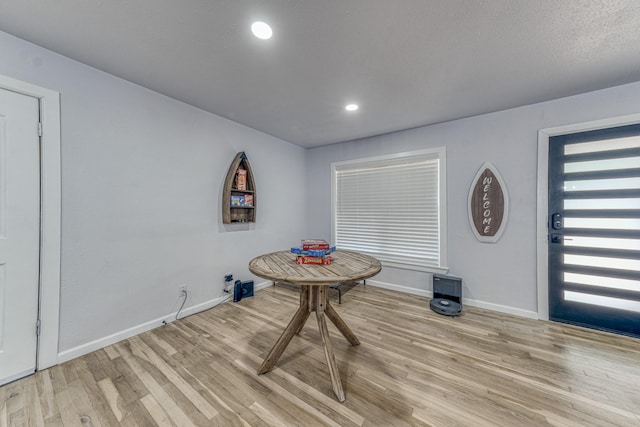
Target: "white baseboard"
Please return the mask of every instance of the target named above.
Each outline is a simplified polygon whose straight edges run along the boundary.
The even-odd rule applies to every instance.
[[[179,319],[181,319],[189,316],[206,310],[216,306],[227,301],[231,299],[231,294],[224,295],[226,296],[221,297],[201,303],[183,310],[180,312]],[[175,313],[172,313],[171,317],[171,321],[175,321]]]
[[[532,319],[539,319],[538,313],[534,311],[525,310],[507,306],[472,299],[468,299],[463,297],[462,301],[463,305],[471,306],[498,312]],[[414,295],[422,296],[430,298],[433,296],[432,291],[419,289],[383,282],[368,279],[366,282],[367,287],[369,285]]]
[[[103,348],[123,340],[163,325],[175,321],[177,312],[173,312],[161,317],[127,329],[62,352],[58,353],[58,363],[62,363],[92,352]],[[225,296],[210,300],[185,309],[180,312],[180,319],[209,309],[227,301],[233,297],[230,293]],[[274,283],[270,281],[265,281],[253,286],[255,291],[271,286]]]
[[[127,329],[59,353],[58,358],[58,363],[62,363],[103,348],[123,340],[163,325],[175,321],[176,311],[161,317]],[[467,305],[513,315],[537,320],[539,315],[535,312],[487,302],[463,298],[463,305]],[[432,297],[432,292],[424,290],[368,279],[365,286],[372,286],[424,297]],[[231,294],[204,302],[180,311],[180,319],[214,307],[231,299]],[[264,281],[254,285],[254,292],[274,285],[272,281]]]
[[[15,374],[5,378],[0,378],[0,386],[11,383],[12,382],[32,374],[36,371],[32,368],[25,371]]]
[[[110,335],[70,349],[63,351],[58,354],[58,363],[62,363],[92,352],[103,348],[123,340],[163,325],[175,321],[177,312],[173,312],[161,317]],[[221,297],[201,303],[183,310],[180,313],[180,319],[214,307],[230,299],[232,295],[226,295]]]
[[[260,283],[254,285],[254,291],[260,290],[265,288],[268,287],[273,286],[273,281],[264,281]]]
[[[521,317],[537,320],[539,319],[538,313],[534,311],[525,310],[508,306],[470,299],[463,298],[463,305],[467,305],[475,307],[489,310]]]
[[[413,288],[394,284],[368,279],[366,281],[366,286],[370,285],[376,287],[400,292],[419,296],[430,297],[432,296],[432,292],[430,291]]]

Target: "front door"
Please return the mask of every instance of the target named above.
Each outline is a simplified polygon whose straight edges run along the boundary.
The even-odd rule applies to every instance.
[[[0,385],[35,372],[37,347],[36,325],[38,314],[39,272],[40,185],[39,146],[38,126],[39,118],[39,99],[6,90],[0,88]]]
[[[549,262],[549,319],[640,337],[640,124],[552,137],[549,142],[549,205],[548,228]]]

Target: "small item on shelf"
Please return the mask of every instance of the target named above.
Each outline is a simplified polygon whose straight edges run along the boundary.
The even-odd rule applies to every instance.
[[[307,264],[324,265],[328,265],[332,263],[331,255],[327,255],[319,257],[314,256],[296,255],[296,264]]]
[[[230,205],[233,207],[241,207],[245,206],[245,196],[233,195],[231,196]]]
[[[237,172],[237,182],[236,182],[238,191],[239,190],[247,190],[247,170],[243,169],[238,169]]]
[[[249,194],[245,194],[244,197],[244,206],[247,207],[253,207],[253,195]]]
[[[305,239],[307,240],[302,240],[302,249],[305,250],[323,250],[330,249],[330,245],[329,244],[326,240],[318,239]]]

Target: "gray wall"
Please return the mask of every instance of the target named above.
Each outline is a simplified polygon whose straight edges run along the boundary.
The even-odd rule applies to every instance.
[[[247,262],[258,254],[292,246],[304,232],[304,215],[282,206],[291,205],[291,195],[304,193],[304,149],[158,94],[0,32],[0,74],[61,92],[62,138],[62,239],[60,352],[72,349],[165,316],[178,308],[178,284],[187,284],[190,294],[186,308],[222,297],[224,272],[231,271],[237,278],[250,279]],[[224,226],[221,222],[221,191],[229,165],[239,150],[247,153],[257,179],[257,224]]]
[[[557,100],[430,126],[308,150],[306,154],[308,209],[307,236],[331,238],[331,203],[330,174],[332,162],[440,146],[446,146],[447,172],[448,264],[451,274],[461,276],[464,282],[463,297],[470,299],[477,305],[530,315],[537,311],[536,278],[536,220],[537,134],[539,129],[631,114],[640,112],[640,82],[627,85]],[[474,237],[468,221],[467,198],[472,179],[482,164],[488,160],[495,165],[505,180],[511,203],[510,214],[505,232],[497,243],[480,243]],[[382,272],[372,279],[392,285],[406,287],[419,293],[431,292],[430,274],[384,267]]]
[[[250,278],[246,263],[257,254],[292,246],[302,237],[330,238],[330,162],[446,145],[447,152],[449,265],[451,273],[465,278],[464,296],[478,302],[529,312],[536,311],[536,185],[537,133],[538,129],[640,112],[640,83],[633,84],[526,107],[306,151],[298,147],[150,91],[0,32],[0,74],[61,92],[62,131],[62,255],[60,352],[75,348],[159,318],[177,309],[177,286],[185,282],[191,291],[188,307],[214,300],[222,295],[222,275],[230,270],[239,278]],[[471,179],[485,160],[491,160],[504,177],[511,199],[509,222],[501,240],[493,245],[476,242],[468,223],[466,202]],[[235,153],[246,150],[258,182],[258,222],[251,226],[225,226],[221,224],[221,190],[227,169]],[[425,293],[431,288],[426,273],[387,268],[375,280]],[[306,212],[282,208],[304,193]]]

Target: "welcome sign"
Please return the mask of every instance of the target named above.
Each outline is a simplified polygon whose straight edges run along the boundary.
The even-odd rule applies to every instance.
[[[507,222],[508,208],[509,202],[505,184],[497,169],[489,162],[485,162],[481,167],[473,180],[468,199],[469,209],[469,221],[475,236],[479,241],[492,243],[497,241],[503,232]]]

